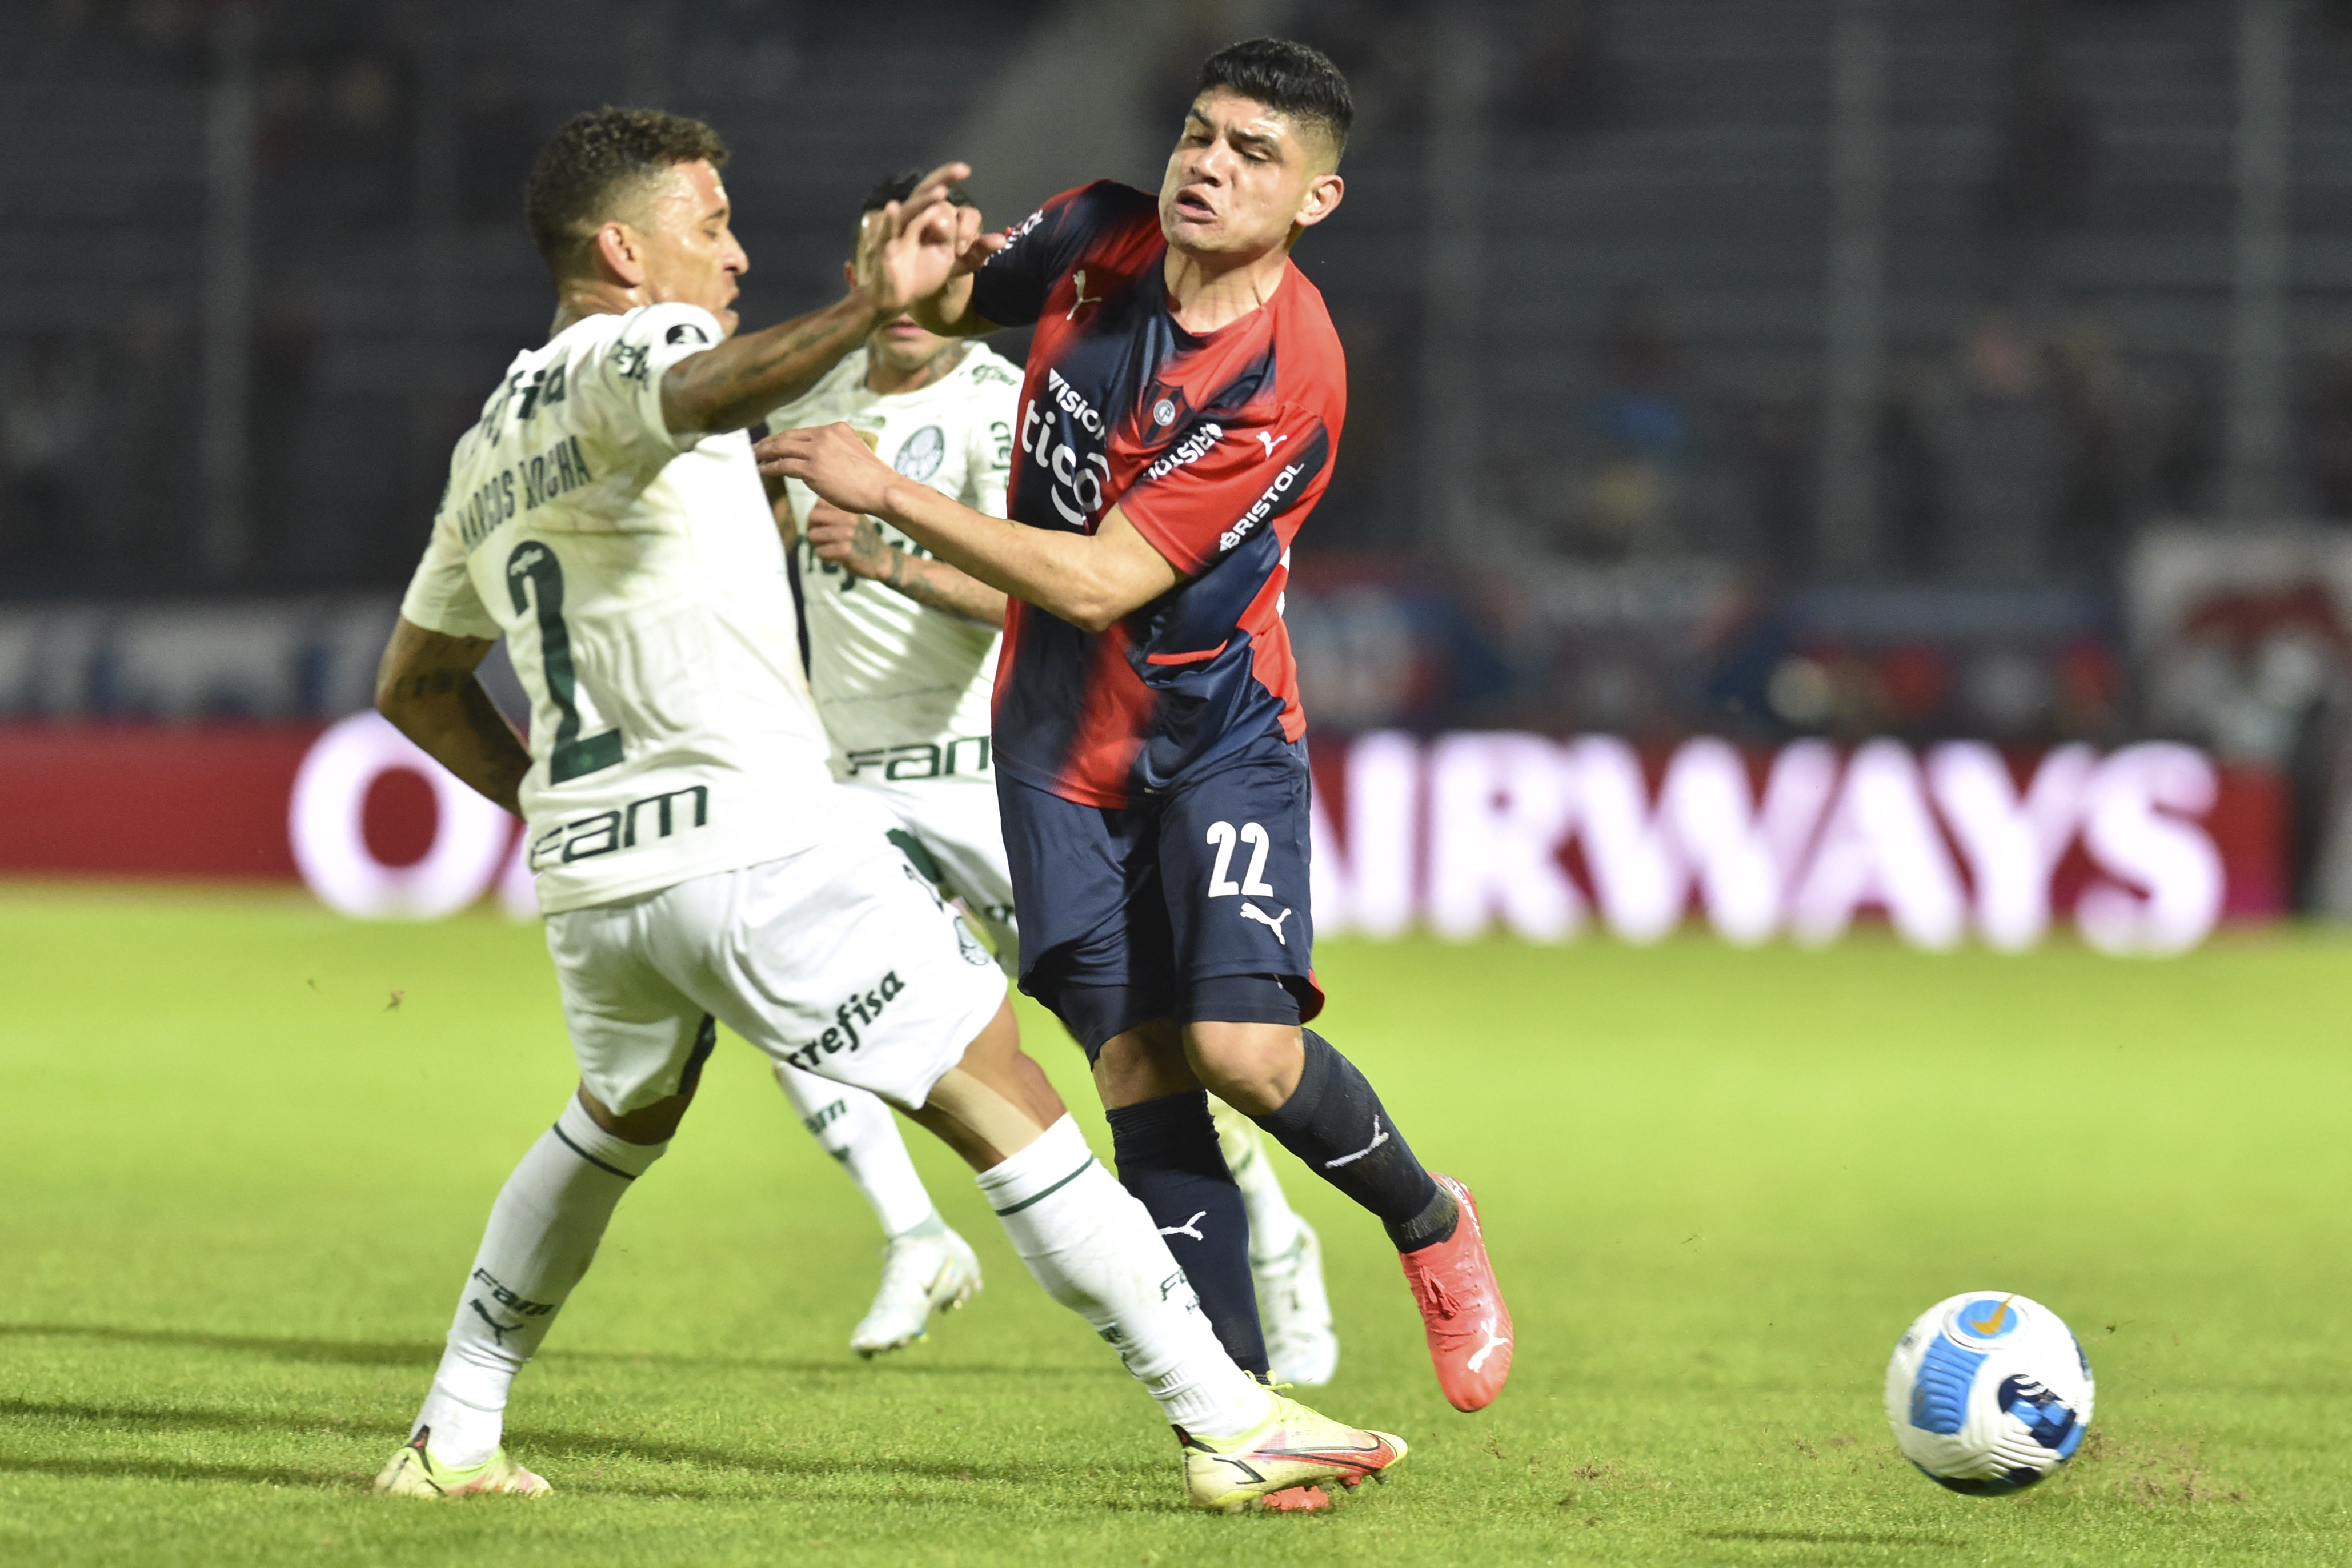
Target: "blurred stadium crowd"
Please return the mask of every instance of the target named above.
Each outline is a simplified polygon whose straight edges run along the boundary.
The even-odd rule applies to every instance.
[[[732,142],[749,321],[773,320],[830,297],[855,197],[884,172],[949,154],[970,158],[994,220],[1108,162],[1149,183],[1199,56],[1234,35],[1277,29],[1323,47],[1351,76],[1360,104],[1347,206],[1300,251],[1349,347],[1352,407],[1337,481],[1299,546],[1290,616],[1317,723],[1329,728],[1509,727],[1668,739],[1978,736],[2017,746],[2172,736],[2289,778],[2306,862],[2352,793],[2352,5],[2336,0],[905,0],[859,8],[784,0],[5,0],[0,87],[11,289],[0,302],[0,716],[331,716],[364,702],[367,665],[438,493],[449,445],[514,348],[544,329],[544,284],[519,223],[519,186],[539,141],[570,111],[602,101],[646,101],[709,118]],[[1069,79],[1086,125],[1023,121],[1006,82]],[[1873,267],[1865,338],[1838,337],[1840,245]],[[1857,389],[1853,438],[1839,445],[1834,384]]]

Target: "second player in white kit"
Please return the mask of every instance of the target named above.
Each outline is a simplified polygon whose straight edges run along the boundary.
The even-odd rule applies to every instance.
[[[1002,593],[945,565],[888,525],[822,507],[807,486],[792,480],[776,501],[777,519],[795,550],[812,691],[827,735],[834,775],[877,799],[896,819],[908,852],[984,931],[1008,970],[1016,966],[1018,930],[995,791],[990,715],[1005,601]],[[883,325],[803,396],[766,417],[771,431],[846,422],[896,470],[990,516],[1005,516],[1022,371],[982,344],[929,334],[904,317]],[[877,1211],[887,1238],[882,1285],[851,1343],[868,1356],[922,1337],[931,1310],[961,1304],[980,1284],[971,1249],[940,1219],[884,1103],[780,1062],[776,1078],[809,1129],[843,1166]],[[1321,1385],[1333,1375],[1338,1352],[1315,1231],[1292,1211],[1255,1125],[1217,1105],[1218,1132],[1251,1220],[1253,1268],[1273,1371],[1282,1381]],[[866,214],[907,196],[920,176],[911,170],[877,185],[864,204]]]

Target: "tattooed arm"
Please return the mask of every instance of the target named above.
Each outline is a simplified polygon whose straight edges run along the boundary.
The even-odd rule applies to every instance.
[[[851,514],[820,501],[811,510],[808,534],[818,559],[837,563],[853,575],[879,582],[919,604],[982,624],[1003,627],[1008,596],[945,562],[914,555],[884,540],[873,518]]]
[[[465,783],[508,811],[520,816],[518,789],[532,761],[524,743],[497,707],[475,673],[493,644],[490,639],[450,635],[427,630],[404,618],[399,619],[378,669],[376,708],[409,738]]]
[[[758,332],[740,334],[715,348],[679,359],[662,377],[660,391],[663,420],[673,434],[716,434],[751,426],[774,409],[801,397],[877,327],[898,312],[881,310],[865,290],[856,290],[834,305]]]
[[[905,200],[865,215],[852,267],[851,291],[835,304],[759,332],[736,335],[715,348],[680,359],[663,376],[660,392],[663,417],[672,434],[715,434],[745,428],[806,392],[837,361],[876,329],[941,287],[966,250],[976,267],[996,242],[980,240],[976,212],[961,218],[947,199],[950,189],[971,172],[959,162],[936,168]]]

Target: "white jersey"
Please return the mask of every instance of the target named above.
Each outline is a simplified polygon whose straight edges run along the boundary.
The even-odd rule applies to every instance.
[[[454,453],[449,485],[401,613],[419,626],[454,635],[508,639],[513,664],[530,697],[530,768],[520,790],[541,904],[549,914],[633,897],[696,877],[783,857],[820,841],[834,794],[824,734],[795,654],[787,562],[745,433],[672,435],[661,413],[660,385],[668,366],[722,340],[718,321],[698,307],[667,304],[588,318],[520,357]]]
[[[834,771],[848,780],[964,779],[992,784],[991,706],[1001,632],[925,606],[885,586],[816,559],[805,534],[814,493],[794,479],[786,484],[799,538],[799,563],[810,650],[810,683],[830,741]],[[1021,371],[985,346],[974,343],[951,372],[919,391],[884,395],[866,387],[867,352],[851,353],[802,398],[769,415],[772,432],[845,421],[871,438],[879,455],[899,472],[988,515],[1004,517]],[[885,538],[916,557],[929,554],[887,523],[877,523]]]

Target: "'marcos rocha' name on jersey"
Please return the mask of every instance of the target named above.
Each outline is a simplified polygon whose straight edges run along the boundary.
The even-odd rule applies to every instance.
[[[468,553],[504,522],[515,517],[518,510],[518,476],[520,479],[520,510],[528,511],[593,481],[593,476],[576,435],[566,436],[549,451],[536,454],[487,480],[467,497],[457,517],[460,538]]]

